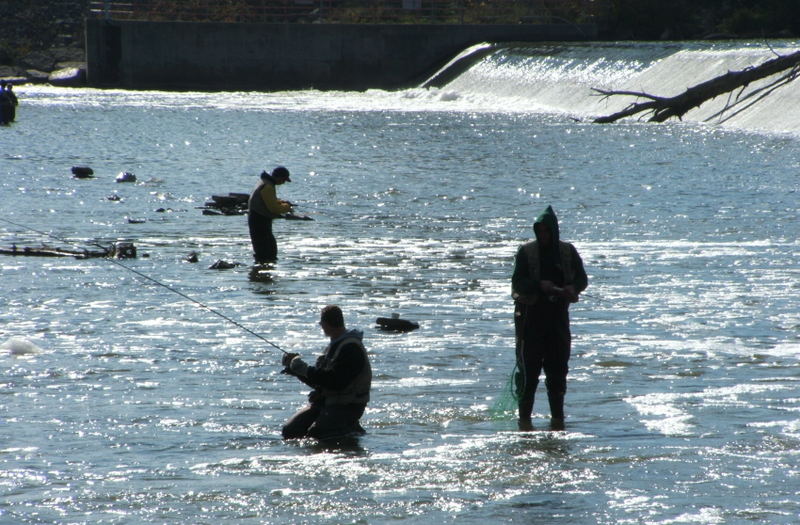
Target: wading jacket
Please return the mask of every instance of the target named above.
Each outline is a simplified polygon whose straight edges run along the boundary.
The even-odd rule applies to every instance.
[[[372,375],[371,368],[365,347],[362,342],[362,333],[357,330],[350,330],[337,339],[331,342],[324,352],[318,359],[315,366],[309,366],[307,373],[308,382],[324,400],[324,404],[366,404],[369,400]]]
[[[278,199],[277,197],[274,179],[266,175],[251,193],[248,202],[248,211],[269,218],[275,218],[287,212],[291,211],[291,205],[284,201]]]
[[[536,220],[533,227],[537,240],[522,245],[516,254],[514,271],[512,277],[512,296],[517,304],[533,305],[540,301],[542,294],[540,286],[542,280],[549,280],[559,287],[571,285],[578,294],[588,286],[588,280],[581,258],[573,245],[560,240],[560,232],[557,216],[550,205]],[[541,229],[549,230],[553,249],[541,251],[539,237]],[[549,304],[569,306],[569,302],[553,299]]]
[[[540,283],[542,279],[538,241],[532,241],[521,246],[516,256],[514,273],[512,279],[512,298],[519,303],[531,305],[536,304],[542,295],[540,288]],[[557,275],[547,276],[557,286],[573,285],[578,294],[587,287],[587,277],[581,260],[576,250],[572,244],[562,241],[558,241],[558,246],[560,263],[556,265]]]

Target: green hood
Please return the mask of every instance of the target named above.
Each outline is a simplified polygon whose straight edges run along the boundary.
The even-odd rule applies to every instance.
[[[552,235],[553,245],[557,245],[560,239],[558,221],[555,213],[551,206],[548,206],[544,212],[535,220],[533,227],[536,233],[536,224],[543,224],[548,227]]]

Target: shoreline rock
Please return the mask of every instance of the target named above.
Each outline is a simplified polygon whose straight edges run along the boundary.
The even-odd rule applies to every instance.
[[[23,57],[14,65],[0,65],[0,79],[10,82],[16,86],[28,84],[48,84],[61,87],[83,87],[87,85],[85,53],[84,49],[79,47],[61,46],[42,51],[34,51]]]

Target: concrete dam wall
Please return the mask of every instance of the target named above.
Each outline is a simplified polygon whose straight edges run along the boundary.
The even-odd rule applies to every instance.
[[[465,48],[481,42],[587,41],[596,37],[595,26],[559,25],[377,25],[161,22],[87,19],[86,24],[86,49],[88,82],[90,86],[135,89],[188,90],[241,90],[264,91],[307,89],[334,90],[396,89],[417,85]]]

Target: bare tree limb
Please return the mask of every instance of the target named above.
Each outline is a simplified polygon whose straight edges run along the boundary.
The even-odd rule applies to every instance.
[[[649,101],[632,103],[624,109],[611,115],[595,118],[594,123],[610,123],[626,117],[642,113],[651,115],[648,122],[663,122],[672,117],[682,118],[687,112],[720,95],[740,89],[740,93],[735,98],[736,102],[731,105],[730,100],[718,115],[740,102],[739,98],[749,84],[756,81],[789,69],[788,73],[768,86],[774,89],[795,79],[800,71],[800,51],[791,54],[777,57],[759,65],[746,68],[740,71],[731,71],[689,88],[681,94],[671,97],[662,97],[642,92],[593,89],[605,97],[624,95],[647,99]]]

